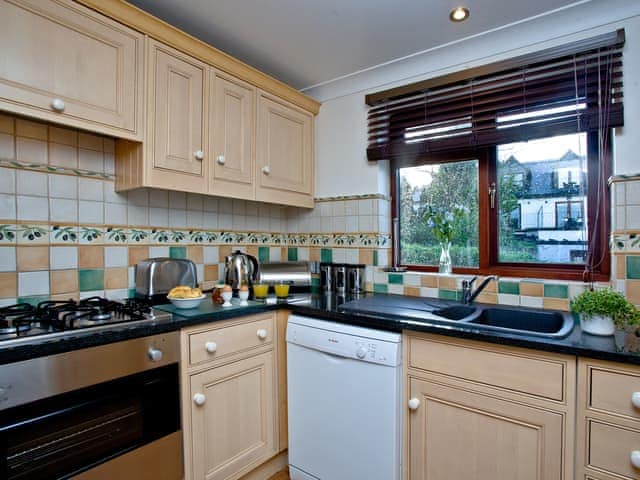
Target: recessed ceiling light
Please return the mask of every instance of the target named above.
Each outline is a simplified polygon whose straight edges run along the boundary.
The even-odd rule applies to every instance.
[[[457,7],[452,10],[451,11],[449,16],[451,21],[456,22],[460,22],[464,21],[468,18],[470,13],[468,8],[462,7]]]

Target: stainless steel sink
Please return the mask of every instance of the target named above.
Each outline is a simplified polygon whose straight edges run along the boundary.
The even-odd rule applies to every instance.
[[[484,307],[478,316],[467,321],[466,323],[512,333],[522,333],[530,335],[561,338],[566,336],[573,330],[574,322],[572,315],[565,312],[535,310],[531,309],[514,307]]]
[[[453,301],[391,295],[377,295],[352,301],[341,305],[340,309],[343,313],[404,320],[411,323],[422,322],[430,324],[451,324],[506,333],[551,338],[564,338],[573,330],[574,320],[570,313],[563,312],[539,310],[522,307],[492,306],[478,304],[466,305]]]

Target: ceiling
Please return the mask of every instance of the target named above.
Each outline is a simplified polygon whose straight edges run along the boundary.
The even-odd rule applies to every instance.
[[[363,0],[128,0],[133,4],[245,62],[299,89],[305,89],[403,57],[488,31],[571,5],[586,3],[592,0],[460,0]],[[472,14],[466,22],[455,24],[448,20],[449,10],[460,4],[469,8]]]

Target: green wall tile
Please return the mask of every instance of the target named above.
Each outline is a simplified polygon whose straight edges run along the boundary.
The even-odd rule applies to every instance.
[[[78,273],[79,289],[81,292],[83,291],[104,290],[104,269],[80,269]]]
[[[136,293],[136,289],[134,288],[129,288],[128,291],[128,298],[135,298]]]
[[[259,246],[258,249],[258,258],[259,262],[269,262],[270,256],[270,252],[269,247],[263,246]]]
[[[314,276],[312,276],[311,281],[311,285],[314,286],[320,287],[321,285],[321,281],[320,277]]]
[[[373,288],[375,293],[388,293],[388,286],[389,285],[385,284],[374,283]]]
[[[519,283],[515,282],[499,281],[498,286],[498,293],[519,295],[520,293]]]
[[[17,303],[28,303],[36,307],[38,303],[49,300],[49,296],[43,295],[39,295],[41,296],[32,296],[18,297],[17,301],[19,302]],[[71,297],[71,293],[69,296]]]
[[[379,251],[375,250],[373,252],[373,264],[374,266],[378,266],[379,265],[378,256],[378,252]]]
[[[287,255],[288,261],[298,261],[298,251],[297,247],[289,247],[287,251]]]
[[[173,246],[169,247],[169,254],[170,258],[181,259],[186,259],[187,257],[187,251],[186,247],[182,246]]]
[[[327,248],[322,248],[321,251],[321,262],[328,263],[334,262],[333,261],[332,254],[332,250]]]
[[[568,298],[568,286],[559,284],[544,284],[544,297],[558,298],[562,298],[564,299]]]
[[[626,260],[626,279],[640,279],[640,255],[627,255]]]
[[[391,284],[399,284],[399,285],[403,284],[403,275],[401,274],[393,273],[389,273],[388,276],[388,283]]]
[[[458,292],[455,290],[439,289],[438,297],[442,299],[453,300],[458,300]]]

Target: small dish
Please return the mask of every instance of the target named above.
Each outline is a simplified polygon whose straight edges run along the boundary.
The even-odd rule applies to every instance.
[[[177,308],[182,309],[186,309],[197,308],[206,297],[206,295],[201,295],[200,297],[190,298],[175,298],[167,296],[171,303]]]

